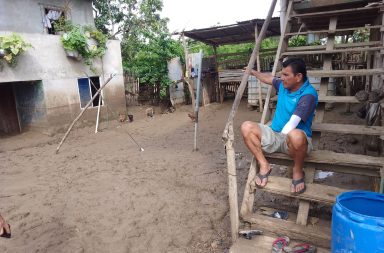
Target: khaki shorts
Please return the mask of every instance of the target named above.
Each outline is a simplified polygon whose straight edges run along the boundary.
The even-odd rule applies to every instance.
[[[287,136],[281,133],[273,131],[269,126],[261,124],[258,124],[261,130],[262,135],[261,139],[261,143],[262,149],[264,152],[269,153],[281,152],[289,155],[289,151],[288,146],[286,140]],[[308,154],[313,150],[312,139],[306,135],[308,144],[307,150],[307,154]],[[306,133],[303,130],[304,134]]]

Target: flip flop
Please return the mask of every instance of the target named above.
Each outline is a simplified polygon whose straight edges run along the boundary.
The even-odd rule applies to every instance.
[[[298,244],[291,248],[286,246],[286,247],[283,248],[283,252],[288,253],[315,253],[316,251],[316,247],[308,243],[304,243],[302,244]]]
[[[10,232],[9,233],[5,231],[7,230],[3,229],[3,232],[0,236],[1,237],[7,238],[11,238],[11,227],[8,223],[9,230]]]
[[[264,179],[267,179],[267,183],[266,184],[268,183],[268,177],[270,174],[272,170],[270,167],[270,170],[265,174],[263,174],[257,173],[256,176],[257,177],[260,179],[261,183],[262,183]],[[263,186],[259,185],[255,182],[256,186],[256,187],[260,188],[264,188],[266,185]]]
[[[283,248],[287,246],[288,245],[290,241],[289,237],[285,236],[281,236],[283,237],[279,237],[273,242],[272,247],[272,253],[282,253]]]
[[[304,188],[301,190],[297,192],[293,192],[292,194],[296,195],[304,193],[306,189],[305,178],[305,173],[303,170],[303,177],[301,179],[293,180],[292,178],[292,185],[295,189],[297,185],[303,183],[304,183]]]

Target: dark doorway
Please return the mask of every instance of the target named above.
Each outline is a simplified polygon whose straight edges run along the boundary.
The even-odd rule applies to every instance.
[[[12,83],[16,104],[20,126],[22,131],[23,131],[34,125],[39,125],[45,121],[46,113],[46,109],[44,97],[43,86],[42,81],[26,81],[24,82],[18,82]]]
[[[16,134],[21,132],[36,124],[44,122],[46,115],[46,111],[42,81],[25,81],[23,82],[18,82],[0,83],[0,135]]]
[[[15,134],[21,131],[17,113],[15,97],[13,89],[12,83],[7,83],[3,84],[0,84],[0,135],[9,134]]]

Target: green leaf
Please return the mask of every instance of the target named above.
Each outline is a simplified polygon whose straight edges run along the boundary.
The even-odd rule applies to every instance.
[[[27,49],[32,47],[32,45],[24,41],[22,37],[18,34],[15,33],[11,33],[13,34],[0,36],[0,48],[1,48],[6,52],[6,56],[4,58],[7,63],[12,66],[15,66],[16,62],[16,57],[18,56],[27,50]]]

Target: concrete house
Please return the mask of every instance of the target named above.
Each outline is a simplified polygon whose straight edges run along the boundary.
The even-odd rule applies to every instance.
[[[91,85],[87,75],[91,78],[96,86],[101,86],[113,72],[117,74],[108,84],[102,92],[101,111],[102,118],[107,116],[107,107],[114,112],[126,112],[120,41],[110,39],[107,43],[107,51],[103,58],[94,61],[95,72],[91,71],[89,67],[82,62],[67,57],[60,41],[60,35],[55,35],[54,27],[49,22],[62,15],[76,24],[85,25],[94,25],[92,0],[20,0],[14,1],[0,0],[0,35],[10,34],[14,32],[21,34],[22,38],[34,46],[19,57],[15,67],[10,67],[1,59],[3,63],[0,72],[0,135],[20,133],[31,128],[37,128],[43,131],[47,129],[56,131],[70,123],[95,93],[96,89]],[[95,121],[98,107],[98,98],[84,115],[84,119]],[[113,116],[110,112],[109,117]]]

